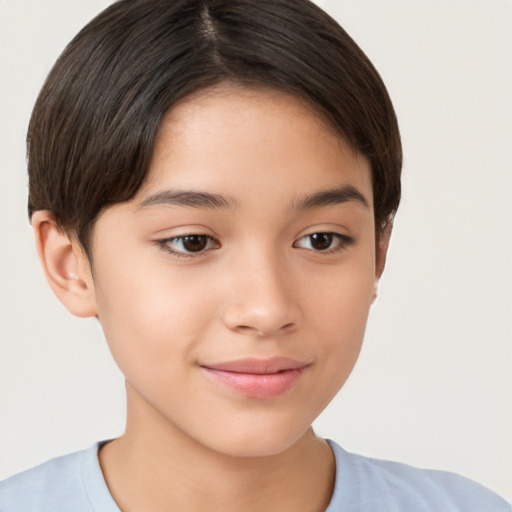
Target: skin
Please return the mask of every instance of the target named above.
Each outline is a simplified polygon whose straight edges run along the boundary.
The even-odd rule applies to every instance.
[[[350,148],[310,106],[293,97],[272,90],[249,90],[227,85],[196,94],[174,107],[162,121],[148,178],[132,200],[107,208],[96,222],[92,242],[93,268],[79,245],[60,231],[49,212],[36,212],[33,219],[38,249],[50,286],[74,315],[99,317],[114,358],[126,378],[128,412],[126,434],[102,447],[99,459],[111,493],[123,511],[272,510],[323,511],[327,506],[333,491],[335,462],[328,444],[314,435],[310,425],[343,385],[358,358],[369,310],[385,261],[389,232],[376,245],[370,165],[365,157]],[[275,398],[249,397],[212,379],[203,366],[245,358],[265,359],[282,355],[306,364],[298,381]],[[219,207],[176,204],[156,200],[169,190],[201,191],[229,198]],[[363,197],[297,209],[304,196],[349,186]],[[203,234],[204,250],[186,253],[183,236]],[[327,250],[310,236],[316,233],[336,233],[327,237]]]

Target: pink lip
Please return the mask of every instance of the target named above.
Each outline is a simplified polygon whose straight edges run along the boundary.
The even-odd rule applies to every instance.
[[[248,397],[264,399],[277,397],[293,387],[309,364],[284,357],[277,357],[269,359],[259,359],[253,358],[223,362],[214,364],[202,365],[207,374],[222,384]]]

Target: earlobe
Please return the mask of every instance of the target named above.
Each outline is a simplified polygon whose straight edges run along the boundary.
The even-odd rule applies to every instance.
[[[51,213],[45,210],[33,212],[32,221],[38,254],[48,283],[56,295],[66,308],[73,314],[80,317],[97,316],[96,307],[94,283],[88,258],[79,243],[73,240],[61,230]]]
[[[375,277],[374,290],[372,300],[372,302],[376,300],[379,281],[383,273],[385,266],[389,244],[393,226],[393,222],[391,218],[386,223],[383,228],[382,232],[378,239],[376,243],[376,260]]]

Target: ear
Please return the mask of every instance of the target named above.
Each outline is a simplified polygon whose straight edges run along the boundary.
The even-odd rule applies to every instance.
[[[32,225],[34,232],[37,250],[47,281],[56,295],[66,308],[73,314],[80,317],[97,316],[94,285],[90,264],[88,258],[80,244],[64,233],[60,228],[50,212],[43,210],[34,212],[32,216]]]
[[[374,288],[373,301],[376,300],[379,281],[383,273],[385,266],[389,244],[393,226],[393,221],[391,219],[387,221],[382,230],[382,232],[378,239],[376,243],[376,258],[375,281]]]

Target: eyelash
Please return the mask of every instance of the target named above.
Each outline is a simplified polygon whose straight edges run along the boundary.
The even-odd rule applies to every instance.
[[[176,250],[171,248],[170,244],[178,242],[183,246],[183,244],[187,238],[191,238],[195,237],[200,238],[205,241],[207,245],[215,244],[218,248],[220,246],[219,242],[212,237],[208,235],[202,234],[188,234],[156,241],[164,251],[169,253],[177,257],[182,258],[191,258],[195,256],[203,255],[210,250],[212,250],[212,247],[206,247],[198,251]]]
[[[334,254],[342,251],[346,249],[351,245],[355,244],[355,239],[351,237],[337,233],[333,232],[315,232],[301,237],[298,241],[294,243],[294,248],[298,242],[305,239],[309,239],[311,245],[312,238],[319,235],[332,237],[330,246],[336,239],[338,243],[334,247],[321,250],[317,250],[310,248],[306,248],[308,249],[321,254]]]
[[[211,250],[220,247],[220,243],[211,236],[203,234],[188,234],[156,241],[158,245],[166,252],[171,254],[179,258],[191,258],[203,255]],[[334,254],[342,251],[355,243],[355,239],[346,235],[332,232],[316,232],[304,236],[294,242],[293,247],[297,247],[296,244],[302,240],[309,239],[310,245],[311,246],[312,237],[319,235],[333,237],[329,245],[335,240],[339,241],[335,247],[331,247],[324,249],[316,250],[310,247],[305,249],[322,254]],[[177,250],[171,248],[171,243],[180,243],[183,248],[183,244],[187,238],[192,238],[194,237],[199,238],[206,243],[206,247],[197,251]],[[207,247],[213,243],[216,247]]]

